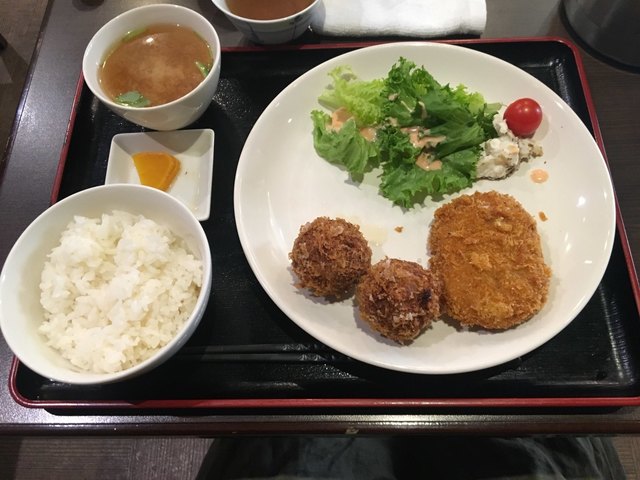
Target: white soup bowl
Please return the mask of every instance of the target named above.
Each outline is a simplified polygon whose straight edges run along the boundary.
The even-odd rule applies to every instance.
[[[239,31],[253,42],[261,44],[282,44],[293,40],[302,35],[308,28],[311,23],[313,12],[321,0],[314,0],[309,6],[297,13],[286,17],[270,20],[257,20],[236,15],[229,10],[226,0],[212,0],[213,4],[224,13],[229,20]]]
[[[82,67],[84,80],[91,91],[101,102],[117,114],[129,121],[144,127],[156,130],[177,130],[194,122],[204,113],[210,104],[218,85],[221,66],[220,41],[216,31],[209,21],[197,12],[181,6],[168,4],[154,4],[135,8],[122,13],[105,24],[93,37],[85,49]],[[214,62],[209,73],[197,87],[182,97],[165,104],[148,107],[135,107],[119,104],[110,99],[101,86],[99,78],[99,71],[107,56],[117,43],[128,33],[150,25],[167,23],[180,25],[191,29],[208,43]]]

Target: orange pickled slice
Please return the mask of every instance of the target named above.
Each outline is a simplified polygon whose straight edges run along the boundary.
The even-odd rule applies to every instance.
[[[159,189],[165,191],[170,187],[180,169],[180,161],[170,154],[163,152],[141,152],[133,155],[134,164],[139,176],[141,184]]]

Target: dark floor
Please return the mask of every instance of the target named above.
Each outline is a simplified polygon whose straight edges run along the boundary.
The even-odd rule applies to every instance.
[[[0,478],[4,480],[68,480],[85,479],[89,480],[152,479],[170,479],[188,480],[196,478],[203,459],[213,440],[194,438],[126,438],[50,438],[33,437],[23,438],[12,437],[0,438]]]
[[[212,442],[210,439],[128,438],[73,438],[0,437],[0,479],[26,480],[31,479],[106,479],[113,480],[129,478],[140,479],[195,479],[202,461]],[[47,4],[46,0],[0,0],[0,33],[9,43],[0,54],[0,154],[0,158],[4,159],[4,151],[14,119],[40,26]],[[640,437],[617,437],[613,439],[629,480],[640,480]]]
[[[6,40],[6,44],[0,53],[0,159],[4,159],[4,153],[7,140],[15,115],[31,58],[35,45],[47,2],[43,0],[28,0],[17,2],[9,0],[0,0],[0,34]]]

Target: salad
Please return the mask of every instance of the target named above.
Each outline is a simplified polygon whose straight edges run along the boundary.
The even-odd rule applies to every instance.
[[[385,78],[367,81],[359,79],[349,66],[341,66],[330,72],[331,84],[323,91],[317,101],[330,111],[317,109],[312,111],[314,148],[320,156],[331,163],[346,169],[354,181],[361,181],[365,173],[380,168],[380,194],[402,207],[410,208],[428,196],[437,196],[458,191],[470,186],[476,179],[476,166],[483,152],[483,143],[499,136],[494,125],[494,118],[502,106],[500,103],[487,103],[481,93],[471,92],[463,85],[453,86],[440,84],[426,69],[401,56]]]

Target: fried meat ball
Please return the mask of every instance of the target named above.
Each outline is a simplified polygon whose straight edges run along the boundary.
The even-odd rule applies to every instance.
[[[434,319],[440,316],[440,288],[434,276],[427,270],[415,262],[386,258],[372,266],[370,270],[361,280],[356,289],[356,301],[362,318],[376,331],[388,338],[402,344],[409,343],[424,331]]]
[[[548,295],[551,271],[544,261],[540,240],[534,218],[511,196],[493,191],[462,196],[436,209],[428,242],[430,253],[430,269],[438,276],[443,288],[444,307],[451,317],[466,325],[499,330],[507,329],[527,321],[543,307]]]
[[[350,294],[362,275],[367,272],[371,265],[372,251],[358,226],[339,218],[318,217],[313,221],[302,226],[289,255],[292,264],[292,268],[299,281],[298,286],[309,290],[313,295],[329,298],[343,298]]]

